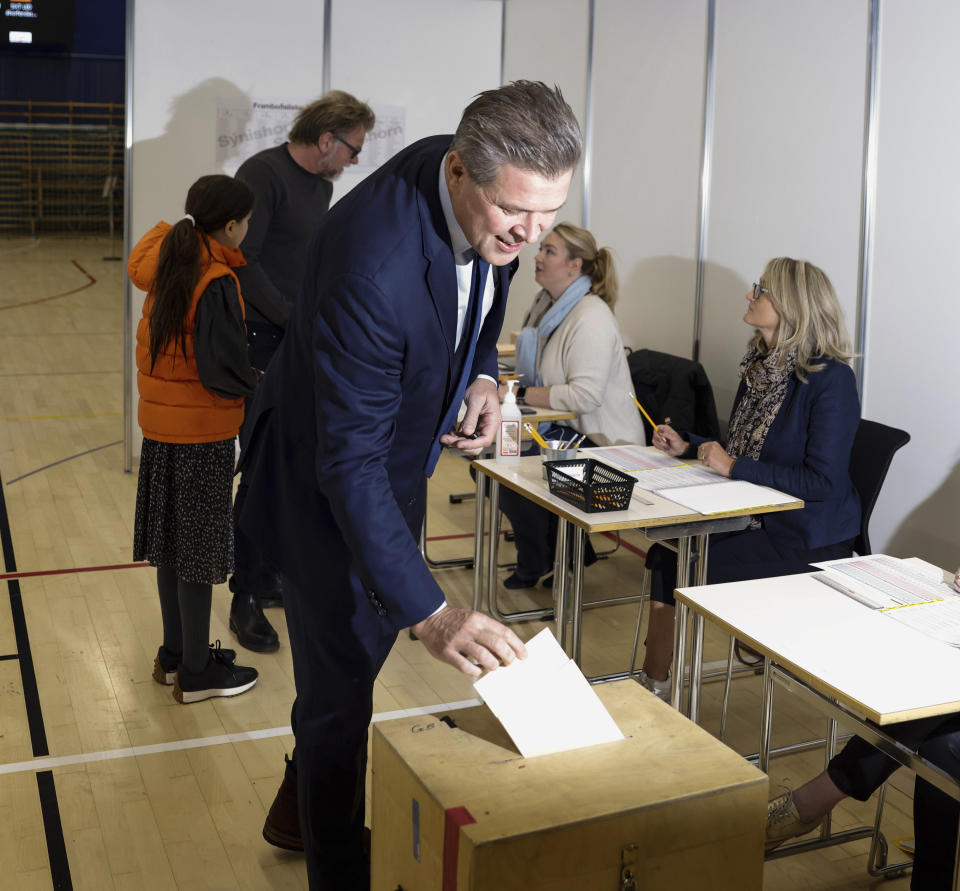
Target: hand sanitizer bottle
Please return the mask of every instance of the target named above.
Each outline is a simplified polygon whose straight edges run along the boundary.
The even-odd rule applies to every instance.
[[[498,431],[496,443],[496,460],[507,462],[519,461],[521,449],[521,415],[513,390],[516,380],[508,380],[506,393],[501,407],[501,420]]]

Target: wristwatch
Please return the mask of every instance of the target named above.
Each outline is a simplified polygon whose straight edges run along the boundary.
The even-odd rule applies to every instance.
[[[515,392],[518,403],[522,403],[524,401],[527,388],[526,386],[518,386]]]

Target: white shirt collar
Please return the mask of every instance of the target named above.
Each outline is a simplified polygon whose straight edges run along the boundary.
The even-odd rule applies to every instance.
[[[439,195],[444,217],[450,237],[451,246],[456,264],[461,265],[472,262],[474,256],[472,247],[457,220],[454,213],[450,194],[445,175],[445,167],[447,155],[445,154],[440,166],[439,181]]]

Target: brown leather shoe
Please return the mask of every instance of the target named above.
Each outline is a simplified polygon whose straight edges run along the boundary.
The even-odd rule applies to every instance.
[[[288,766],[281,784],[269,811],[263,827],[262,834],[265,840],[272,845],[286,850],[303,851],[304,847],[299,822],[297,783],[295,773]],[[289,766],[289,760],[285,754],[285,761]]]

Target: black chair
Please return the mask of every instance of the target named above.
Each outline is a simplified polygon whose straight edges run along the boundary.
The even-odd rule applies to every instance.
[[[854,543],[854,550],[859,556],[872,554],[868,530],[869,521],[894,455],[901,448],[911,440],[908,432],[876,422],[861,419],[852,448],[849,472],[861,501],[861,520],[860,531]]]
[[[855,539],[853,550],[859,555],[864,556],[872,553],[868,531],[869,521],[894,455],[902,447],[910,441],[910,435],[905,431],[872,421],[861,419],[852,445],[849,468],[850,476],[861,502],[861,519],[859,533]],[[731,638],[726,671],[726,678],[721,715],[720,739],[724,740],[734,657],[738,644]],[[751,668],[755,666],[741,657],[741,662]]]

